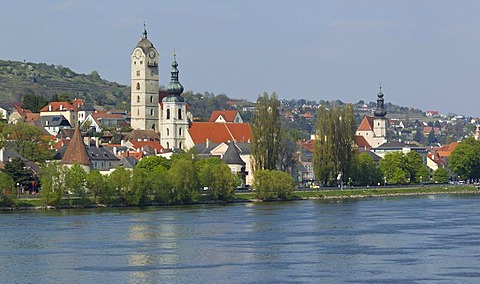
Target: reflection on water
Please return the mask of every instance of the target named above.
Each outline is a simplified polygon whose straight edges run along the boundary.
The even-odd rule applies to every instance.
[[[479,276],[480,218],[477,196],[427,196],[334,201],[304,201],[296,202],[147,208],[143,209],[103,209],[15,212],[0,212],[0,283],[199,283],[330,282],[377,283],[409,282],[442,283],[475,282]]]

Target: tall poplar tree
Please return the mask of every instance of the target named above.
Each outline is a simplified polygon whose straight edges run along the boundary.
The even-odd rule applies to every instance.
[[[252,130],[253,132],[253,143],[252,152],[255,170],[274,170],[279,168],[282,158],[285,141],[284,137],[285,135],[281,124],[280,111],[280,103],[275,92],[274,91],[270,97],[266,91],[263,96],[259,96],[256,103],[256,111],[253,118]]]
[[[323,184],[332,185],[336,185],[338,177],[345,182],[351,177],[353,168],[355,149],[354,136],[356,128],[353,107],[351,104],[341,107],[335,106],[329,109],[324,106],[320,106],[318,112],[316,132],[316,137],[314,145],[314,151],[313,162],[316,179]]]

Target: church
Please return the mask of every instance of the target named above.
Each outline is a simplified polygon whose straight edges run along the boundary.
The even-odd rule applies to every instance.
[[[182,149],[186,149],[185,144],[186,136],[191,120],[192,116],[188,109],[184,99],[181,95],[184,89],[179,80],[178,64],[176,60],[176,54],[173,55],[173,59],[171,73],[171,80],[167,87],[166,91],[159,90],[159,55],[157,50],[148,38],[145,27],[141,38],[131,54],[131,126],[132,130],[147,130],[159,133],[160,137],[160,143],[164,149],[170,149],[175,148]]]

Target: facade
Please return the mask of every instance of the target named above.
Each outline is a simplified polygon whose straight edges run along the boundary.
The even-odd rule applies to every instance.
[[[78,105],[76,104],[71,104],[67,102],[50,102],[49,104],[40,110],[40,117],[47,116],[58,116],[63,115],[68,121],[72,127],[76,127],[77,126],[78,116]]]
[[[159,58],[158,53],[154,46],[147,38],[147,32],[145,28],[141,38],[131,54],[131,128],[134,130],[153,130],[158,132],[159,106],[158,96],[159,88],[159,73],[158,66]]]
[[[369,146],[373,147],[377,147],[387,142],[386,137],[387,121],[386,117],[385,117],[387,113],[384,105],[384,101],[383,94],[380,86],[380,90],[377,96],[377,105],[373,117],[369,116],[364,116],[357,130],[356,135],[361,136],[368,142]]]

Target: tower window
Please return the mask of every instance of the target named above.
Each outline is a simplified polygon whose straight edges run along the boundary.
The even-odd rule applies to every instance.
[[[137,70],[136,73],[137,76],[140,76],[140,70]]]
[[[150,113],[152,117],[154,114],[154,110],[152,109],[150,109]]]
[[[141,102],[140,101],[140,96],[137,96],[137,103]]]
[[[182,110],[180,107],[178,110],[178,119],[181,120],[182,118]]]
[[[153,103],[153,96],[150,96],[150,103]]]
[[[143,61],[140,61],[141,66],[143,63]]]
[[[152,125],[152,130],[156,131],[154,130],[157,130],[155,128],[155,124]]]
[[[140,112],[139,114],[139,109],[137,109],[137,114],[139,117]]]
[[[170,147],[169,142],[167,142],[167,149],[171,148]]]
[[[136,90],[140,90],[140,83],[137,83],[136,86]]]
[[[166,114],[166,119],[170,119],[170,109],[167,109]]]
[[[179,136],[183,135],[182,134],[182,128],[179,128]]]
[[[167,128],[166,131],[167,136],[169,136],[169,128]]]
[[[179,142],[179,147],[181,150],[182,146],[182,142]]]

